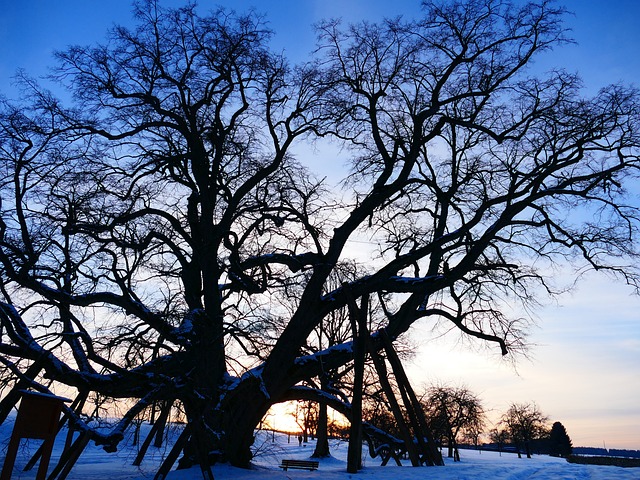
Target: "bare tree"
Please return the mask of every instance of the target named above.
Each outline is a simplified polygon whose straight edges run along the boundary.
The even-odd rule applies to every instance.
[[[636,179],[638,168],[638,94],[622,85],[606,87],[592,100],[580,95],[578,78],[559,70],[542,79],[528,77],[526,67],[536,54],[565,42],[561,9],[546,1],[515,6],[499,0],[426,3],[421,19],[342,27],[334,21],[320,25],[318,56],[313,63],[294,67],[268,49],[269,32],[258,15],[237,15],[221,10],[201,16],[192,5],[172,11],[144,1],[136,5],[137,28],[115,28],[104,45],[71,48],[58,54],[54,80],[71,91],[74,103],[67,105],[24,76],[24,102],[0,104],[0,356],[3,386],[55,391],[61,384],[130,406],[118,424],[105,433],[75,419],[105,450],[114,450],[137,415],[154,402],[178,401],[191,429],[181,466],[207,462],[208,453],[240,466],[250,464],[253,430],[272,404],[295,398],[321,400],[348,415],[348,404],[340,396],[308,386],[324,371],[336,370],[354,359],[351,340],[308,355],[302,351],[310,336],[329,316],[365,296],[379,298],[385,334],[394,341],[419,319],[459,330],[462,335],[496,344],[503,354],[525,348],[527,322],[503,309],[505,302],[534,303],[541,290],[554,294],[547,267],[572,258],[579,265],[610,272],[637,287],[637,209],[626,201],[625,184]],[[297,142],[310,142],[329,136],[354,154],[341,199],[308,172],[290,149]],[[366,238],[381,246],[367,273],[327,289],[353,239]],[[279,308],[294,285],[298,294],[293,310]],[[381,348],[380,335],[372,333],[373,348]]]
[[[494,428],[490,430],[489,435],[490,441],[495,444],[499,452],[501,456],[501,454],[505,445],[509,439],[509,434],[507,430],[500,425],[499,425]]]
[[[548,424],[548,417],[542,414],[538,407],[535,403],[527,404],[523,404],[513,403],[503,416],[502,421],[508,432],[511,440],[516,446],[518,450],[518,456],[521,457],[521,449],[524,448],[527,458],[531,458],[531,441],[547,436],[549,432]]]
[[[302,439],[305,444],[309,441],[309,436],[315,437],[318,425],[319,413],[317,406],[312,401],[299,401],[294,404],[293,409],[289,411],[299,429]]]
[[[477,437],[483,428],[485,416],[480,399],[465,387],[435,386],[428,389],[423,401],[426,414],[430,421],[431,429],[438,438],[446,440],[448,449],[448,457],[460,461],[457,445],[460,437],[468,433]]]

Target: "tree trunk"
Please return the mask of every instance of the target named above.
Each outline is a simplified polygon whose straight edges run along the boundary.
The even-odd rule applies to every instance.
[[[251,396],[243,397],[240,402],[240,396],[234,396],[237,400],[221,409],[209,409],[205,412],[193,413],[193,407],[188,408],[185,404],[189,423],[198,434],[198,436],[192,435],[183,450],[183,457],[179,460],[178,469],[190,468],[200,463],[201,460],[205,455],[209,464],[213,464],[218,461],[227,462],[236,467],[249,468],[252,457],[251,448],[254,441],[254,429],[262,416],[255,412],[265,412],[263,402]]]
[[[221,385],[224,384],[226,372],[225,354],[222,331],[222,316],[218,311],[218,305],[213,305],[210,310],[219,314],[212,315],[200,310],[193,312],[189,319],[192,323],[194,342],[189,357],[185,359],[184,370],[190,372],[187,383],[182,390],[181,400],[184,407],[188,423],[192,426],[191,435],[183,450],[183,455],[178,464],[178,469],[189,468],[197,464],[204,468],[220,459],[224,460],[226,451],[234,451],[227,447],[227,440],[224,435],[227,412],[223,411],[220,406]],[[244,465],[249,466],[250,454]],[[249,403],[250,397],[239,403]],[[252,425],[251,434],[253,433],[253,426],[257,425],[257,421]],[[252,437],[246,449],[252,444]]]
[[[354,337],[354,380],[351,406],[352,410],[351,425],[349,436],[349,443],[347,455],[347,473],[357,473],[362,465],[362,400],[363,388],[364,366],[366,355],[366,343],[369,333],[366,324],[368,309],[368,302],[369,298],[366,294],[361,301],[361,305],[359,310],[354,300],[349,304],[349,309]]]
[[[218,442],[218,448],[225,454],[220,458],[234,466],[242,468],[249,468],[252,456],[250,447],[253,445],[255,428],[271,406],[271,400],[266,398],[260,387],[260,379],[253,378],[241,383],[224,397],[221,409],[218,413],[221,419],[221,429],[222,437]]]
[[[316,447],[312,456],[316,458],[322,458],[329,457],[330,453],[328,439],[328,420],[327,405],[324,403],[320,403],[319,408],[318,421],[316,434],[317,438]]]

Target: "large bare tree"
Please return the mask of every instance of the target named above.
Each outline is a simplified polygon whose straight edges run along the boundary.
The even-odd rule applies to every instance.
[[[314,62],[294,67],[268,49],[269,33],[258,15],[238,15],[222,10],[201,16],[193,5],[177,10],[156,8],[153,1],[138,3],[136,29],[115,28],[104,45],[71,48],[58,54],[53,79],[68,90],[68,104],[24,77],[24,102],[3,101],[0,110],[0,349],[4,382],[42,390],[91,392],[129,406],[121,422],[109,432],[90,431],[94,440],[114,450],[135,417],[151,403],[178,400],[194,432],[181,465],[195,462],[194,452],[214,453],[238,466],[250,463],[253,430],[272,404],[298,396],[349,407],[340,396],[295,385],[321,385],[318,375],[353,361],[350,340],[307,355],[301,350],[323,322],[364,296],[379,296],[386,333],[395,340],[419,319],[450,326],[465,335],[496,344],[503,354],[523,348],[527,323],[503,309],[505,302],[533,302],[540,291],[554,292],[546,277],[554,263],[571,257],[585,266],[614,273],[637,287],[637,208],[627,202],[625,186],[638,175],[638,94],[624,85],[606,86],[594,99],[581,96],[579,78],[559,70],[539,79],[526,69],[535,55],[565,42],[561,10],[548,1],[515,5],[495,0],[426,3],[419,19],[346,26],[330,21],[319,26],[319,48]],[[330,137],[353,155],[340,195],[314,178],[291,147]],[[355,238],[381,245],[374,261],[366,261],[367,273],[333,287],[330,280]],[[282,309],[282,298],[296,291],[292,309]]]

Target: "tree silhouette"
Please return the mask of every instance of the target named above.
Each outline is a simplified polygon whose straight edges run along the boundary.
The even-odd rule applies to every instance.
[[[559,422],[554,422],[550,431],[549,438],[549,446],[550,456],[567,457],[571,455],[573,449],[571,440],[563,424]]]
[[[537,54],[565,42],[561,10],[546,1],[513,6],[499,0],[426,3],[421,18],[341,27],[336,21],[319,24],[317,56],[309,63],[293,67],[267,47],[270,33],[257,14],[239,15],[221,9],[205,16],[192,5],[168,10],[146,0],[136,4],[136,28],[114,27],[105,44],[60,51],[51,79],[70,91],[67,103],[22,74],[23,100],[0,103],[0,358],[4,385],[47,391],[78,391],[119,403],[128,410],[110,431],[98,430],[70,411],[74,423],[108,451],[115,450],[136,417],[150,405],[175,401],[185,412],[190,434],[180,466],[208,463],[208,455],[245,467],[250,463],[254,429],[272,404],[296,398],[325,402],[348,415],[350,403],[336,392],[322,391],[320,377],[353,361],[352,339],[305,354],[309,336],[330,316],[365,297],[377,298],[385,318],[378,328],[394,341],[419,320],[497,345],[503,355],[526,348],[527,320],[505,314],[504,302],[532,304],[541,291],[554,294],[548,266],[574,258],[578,265],[614,273],[637,287],[637,209],[626,201],[625,185],[635,180],[638,169],[638,94],[621,84],[607,87],[591,99],[581,96],[578,77],[559,70],[541,79],[529,76],[526,67]],[[312,175],[292,148],[330,137],[352,156],[340,193]],[[356,241],[363,239],[380,247],[368,253],[358,276],[335,286],[329,281]],[[371,345],[383,348],[374,330]],[[293,298],[288,309],[280,299]]]
[[[505,445],[509,439],[509,434],[506,428],[501,428],[501,425],[497,426],[489,431],[489,437],[491,442],[496,445],[501,457],[501,454]]]
[[[448,457],[459,461],[458,443],[460,436],[466,433],[480,433],[483,427],[485,414],[480,399],[465,387],[454,387],[443,385],[429,388],[423,402],[426,413],[431,423],[431,429],[437,437],[446,441],[448,449]]]
[[[512,403],[505,414],[503,415],[502,422],[505,426],[509,434],[511,441],[515,444],[518,449],[518,457],[521,458],[521,449],[524,448],[527,458],[531,458],[531,445],[532,441],[542,438],[548,434],[548,429],[547,425],[548,417],[542,414],[538,407],[535,403],[529,404],[524,404]]]

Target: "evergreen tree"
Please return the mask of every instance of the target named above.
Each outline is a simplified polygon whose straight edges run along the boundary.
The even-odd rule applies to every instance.
[[[549,438],[549,453],[551,456],[564,457],[568,457],[572,452],[572,443],[570,437],[569,437],[565,428],[560,422],[555,422],[552,426]]]

